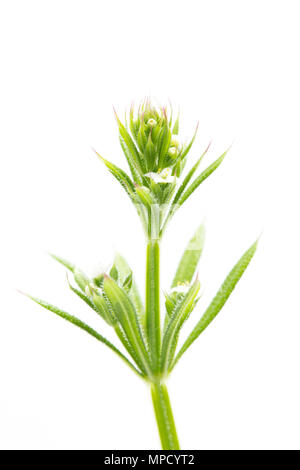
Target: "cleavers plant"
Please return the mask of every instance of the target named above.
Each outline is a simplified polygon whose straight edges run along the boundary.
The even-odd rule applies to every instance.
[[[171,109],[155,107],[147,98],[136,111],[132,105],[124,124],[116,117],[121,145],[129,167],[130,175],[97,153],[98,157],[122,186],[135,206],[146,235],[146,281],[145,304],[141,299],[132,271],[123,257],[118,253],[110,270],[91,279],[73,264],[57,256],[51,255],[73,274],[76,287],[68,281],[70,289],[114,329],[126,352],[122,353],[117,347],[88,325],[72,315],[37,298],[29,296],[32,300],[89,333],[112,350],[140,377],[150,384],[154,409],[162,446],[164,450],[180,449],[166,384],[166,379],[180,358],[220,311],[247,267],[256,249],[256,242],[246,251],[235,265],[197,324],[177,352],[177,344],[181,328],[198,302],[200,285],[196,271],[203,247],[205,229],[201,224],[183,254],[169,291],[165,293],[165,313],[162,327],[161,309],[160,266],[160,242],[169,222],[176,212],[202,183],[207,178],[216,170],[223,160],[227,151],[194,178],[209,145],[182,180],[181,176],[185,167],[188,155],[196,136],[197,128],[190,142],[183,144],[179,138],[179,116],[173,121]]]

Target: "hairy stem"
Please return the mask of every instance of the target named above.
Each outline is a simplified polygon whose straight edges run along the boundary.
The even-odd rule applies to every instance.
[[[160,267],[159,264],[160,248],[158,239],[150,239],[147,244],[146,275],[146,322],[148,341],[151,358],[152,368],[154,373],[159,371],[160,354],[161,346],[160,317],[160,288],[159,271]]]
[[[153,404],[157,423],[162,447],[163,450],[179,450],[180,448],[178,439],[173,415],[166,384],[154,383],[151,386],[151,391]]]

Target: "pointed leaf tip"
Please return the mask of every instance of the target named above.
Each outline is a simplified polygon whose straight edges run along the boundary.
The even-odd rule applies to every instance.
[[[17,292],[22,295],[27,297],[31,297],[29,295],[22,291],[18,289],[16,289]]]
[[[49,252],[48,254],[49,254],[52,258],[53,259],[61,264],[65,267],[72,272],[74,272],[76,268],[76,266],[72,263],[65,259],[58,256],[54,254]]]
[[[118,123],[120,123],[120,120],[117,114],[115,107],[113,105],[113,109],[115,117]]]

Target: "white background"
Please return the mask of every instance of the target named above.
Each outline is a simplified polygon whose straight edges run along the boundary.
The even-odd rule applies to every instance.
[[[144,283],[144,242],[142,230],[129,200],[91,151],[91,146],[125,169],[112,108],[113,104],[121,117],[131,103],[149,95],[164,104],[169,98],[181,111],[181,138],[190,138],[199,119],[199,132],[189,161],[194,161],[212,138],[213,144],[205,161],[207,165],[234,141],[229,157],[179,212],[168,229],[162,248],[162,288],[167,288],[184,245],[205,217],[207,230],[207,242],[199,272],[204,291],[203,298],[184,329],[183,338],[198,319],[234,262],[256,237],[262,234],[256,256],[221,314],[183,357],[168,384],[183,449],[299,449],[300,340],[299,277],[299,120],[300,106],[299,83],[299,2],[286,0],[129,1],[5,1],[1,2],[0,23],[1,59],[1,204],[0,447],[6,449],[135,449],[160,448],[148,389],[112,352],[89,336],[18,294],[17,288],[47,300],[79,316],[112,339],[112,333],[67,288],[64,269],[47,256],[48,249],[77,263],[90,273],[110,263],[116,249],[127,256],[143,291]]]

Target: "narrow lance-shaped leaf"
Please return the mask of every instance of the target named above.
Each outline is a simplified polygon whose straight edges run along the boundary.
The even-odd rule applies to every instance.
[[[73,273],[74,277],[74,279],[81,290],[85,293],[85,289],[88,284],[89,286],[90,280],[79,268],[78,269],[75,265],[68,261],[56,255],[49,253],[52,258],[57,261]]]
[[[131,345],[142,362],[145,369],[151,374],[149,363],[148,355],[138,320],[133,304],[127,294],[111,279],[107,276],[105,276],[103,285],[104,291],[110,303],[114,313],[121,325]]]
[[[143,153],[146,145],[147,144],[146,127],[144,119],[144,117],[143,115],[140,121],[139,129],[137,137],[137,143],[139,147],[141,152]],[[144,173],[146,168],[144,162],[143,163],[142,167],[144,171]]]
[[[99,153],[95,151],[96,154],[99,158],[106,166],[108,168],[110,172],[117,180],[125,190],[129,196],[133,201],[134,191],[134,184],[130,178],[125,171],[124,171],[117,166],[102,157]]]
[[[137,285],[131,269],[125,258],[120,255],[121,254],[116,254],[114,261],[114,265],[117,270],[118,274],[119,283],[124,289],[131,300],[135,308],[137,314],[139,325],[140,323],[143,338],[147,345],[147,340],[145,332],[146,331],[144,306],[139,293],[138,287]]]
[[[179,188],[174,197],[173,204],[176,204],[180,198],[180,197],[191,179],[198,168],[202,160],[206,154],[209,149],[210,145],[210,143],[197,161],[187,174]]]
[[[82,329],[115,352],[118,356],[122,358],[131,369],[135,371],[138,375],[143,376],[143,375],[126,357],[109,341],[95,330],[85,323],[76,317],[40,299],[33,297],[29,295],[25,294],[28,297],[41,306]]]
[[[192,138],[188,145],[184,148],[182,153],[181,156],[182,159],[188,154],[195,140],[197,134],[199,123],[197,123],[196,129]]]
[[[117,322],[117,320],[109,308],[106,301],[102,295],[94,294],[93,295],[93,302],[97,309],[99,313],[103,318],[110,326],[114,326]]]
[[[144,307],[134,276],[132,279],[132,283],[129,294],[139,314],[142,316],[144,315]],[[115,257],[114,263],[116,266],[123,282],[125,282],[126,278],[127,278],[131,271],[131,269],[129,265],[123,256],[118,253]]]
[[[91,308],[99,314],[99,312],[93,303],[86,294],[85,294],[77,289],[73,286],[71,284],[69,281],[68,277],[67,275],[67,279],[68,285],[71,291],[74,293],[82,300]]]
[[[152,136],[150,131],[148,138],[146,146],[144,150],[144,156],[146,160],[147,164],[147,171],[150,171],[150,173],[155,165],[156,155],[156,149],[152,141]]]
[[[201,183],[211,175],[219,166],[222,162],[226,155],[229,150],[228,148],[215,162],[214,162],[199,175],[191,184],[182,195],[177,203],[181,206],[195,190],[199,187]]]
[[[119,129],[121,145],[127,160],[129,167],[136,182],[140,183],[141,181],[142,170],[141,169],[141,159],[138,151],[130,135],[120,120],[115,112],[116,117]]]
[[[100,316],[111,326],[115,323],[114,319],[108,310],[104,298],[100,295],[94,291],[90,293],[93,299],[92,300],[84,293],[72,286],[67,275],[67,281],[70,288],[72,292],[76,294],[82,300],[92,309]]]
[[[169,294],[166,292],[164,293],[166,301],[165,302],[166,311],[165,324],[167,319],[167,321],[168,321],[170,317],[176,306],[177,301],[177,297],[176,293]],[[167,325],[165,325],[164,329],[165,331],[165,329]]]
[[[57,261],[64,266],[70,271],[73,273],[75,272],[76,266],[72,263],[65,259],[57,256],[57,255],[50,253],[49,254],[53,259]]]
[[[159,157],[158,164],[159,167],[163,167],[164,161],[166,157],[168,150],[170,146],[171,138],[172,135],[170,130],[166,125],[163,130],[161,139],[160,144],[158,148]]]
[[[190,283],[196,271],[197,266],[202,253],[205,235],[205,230],[204,225],[200,225],[200,227],[196,231],[194,235],[190,240],[183,254],[179,264],[174,278],[171,287],[175,287],[180,284]]]
[[[131,287],[132,289],[133,276],[132,272],[130,273],[129,273],[123,284],[123,289],[128,293],[130,293]]]
[[[122,136],[120,134],[120,143],[123,151],[128,163],[133,179],[136,183],[141,184],[142,180],[142,178],[140,174],[140,172],[132,158],[130,151],[127,146]]]
[[[179,112],[178,115],[173,127],[172,132],[173,135],[178,135],[179,131]]]
[[[140,186],[136,185],[135,187],[136,193],[138,196],[141,203],[144,204],[147,209],[150,210],[153,204],[157,203],[157,202],[154,198],[151,192],[148,188],[144,186]]]
[[[136,351],[132,346],[127,337],[120,323],[116,323],[114,326],[114,329],[118,337],[125,348],[130,355],[131,357],[145,376],[147,376],[147,370],[144,366],[144,365]]]
[[[114,263],[110,270],[109,274],[111,278],[117,282],[118,280],[119,274],[117,269],[115,265],[115,263]]]
[[[131,132],[135,139],[136,137],[137,139],[138,125],[138,118],[135,122],[134,117],[134,106],[132,102],[130,109],[129,116],[129,125]]]
[[[241,277],[249,264],[257,248],[257,240],[243,255],[233,268],[223,283],[216,295],[196,326],[183,345],[176,357],[172,367],[176,364],[179,359],[183,354],[207,327],[221,310]]]
[[[193,307],[195,299],[200,288],[200,284],[197,278],[196,280],[189,290],[172,315],[164,334],[161,355],[162,373],[165,374],[167,373],[173,357],[177,343],[179,330],[190,313]]]
[[[191,179],[198,168],[202,160],[206,154],[210,146],[210,144],[209,144],[203,153],[185,177],[183,181],[179,187],[172,201],[172,203],[168,213],[164,221],[163,226],[161,231],[161,235],[163,234],[169,222],[175,213],[178,208],[180,207],[181,203],[179,203],[179,199],[180,199],[182,194],[186,188]]]

